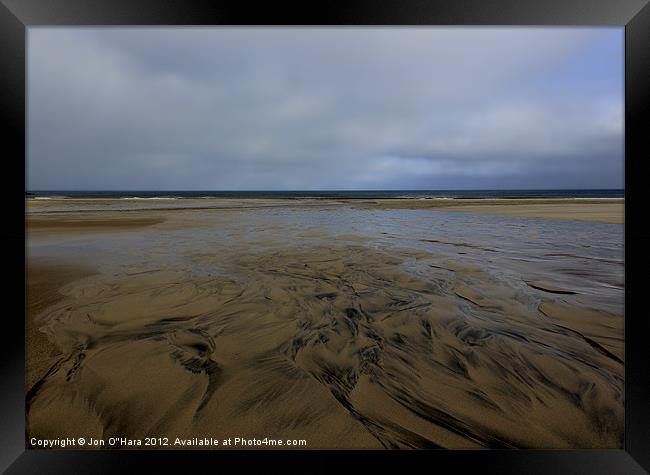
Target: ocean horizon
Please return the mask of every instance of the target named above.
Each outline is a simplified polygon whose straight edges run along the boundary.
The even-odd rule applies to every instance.
[[[281,190],[232,190],[226,191],[204,190],[39,190],[25,191],[28,198],[53,199],[193,199],[208,198],[239,199],[252,198],[263,199],[267,198],[276,199],[431,199],[557,199],[584,198],[624,198],[624,189],[528,189],[478,190]]]

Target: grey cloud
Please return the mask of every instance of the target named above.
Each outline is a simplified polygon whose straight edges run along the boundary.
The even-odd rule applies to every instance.
[[[29,32],[28,83],[28,186],[32,189],[319,189],[529,187],[622,187],[622,59],[611,46],[623,37],[601,29],[197,29],[193,28],[73,29],[32,28]],[[580,61],[608,72],[612,79],[566,73]],[[602,44],[607,53],[583,59],[593,45]]]

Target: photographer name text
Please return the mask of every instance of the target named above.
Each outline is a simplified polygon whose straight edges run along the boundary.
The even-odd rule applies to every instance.
[[[264,448],[275,447],[307,447],[307,441],[303,439],[274,439],[266,437],[262,438],[250,438],[238,437],[221,439],[208,437],[177,438],[157,437],[132,438],[122,437],[112,437],[105,439],[101,439],[90,437],[72,437],[49,439],[42,439],[33,437],[29,439],[32,448],[50,448],[83,447],[90,448],[113,447],[174,447],[178,448],[211,447],[222,447],[226,448],[243,447],[260,447]]]

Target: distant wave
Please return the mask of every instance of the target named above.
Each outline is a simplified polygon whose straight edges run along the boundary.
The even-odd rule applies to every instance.
[[[123,197],[118,199],[127,200],[175,200],[178,198],[174,197]]]
[[[581,190],[409,190],[305,191],[217,191],[211,190],[189,191],[167,191],[163,190],[153,191],[142,190],[120,191],[84,191],[46,190],[30,192],[35,196],[29,196],[30,199],[41,199],[45,198],[60,199],[113,199],[136,200],[171,200],[194,199],[283,199],[287,200],[304,199],[342,199],[346,200],[365,199],[485,199],[545,199],[624,198],[625,192],[621,189],[595,189],[591,190],[583,189]]]

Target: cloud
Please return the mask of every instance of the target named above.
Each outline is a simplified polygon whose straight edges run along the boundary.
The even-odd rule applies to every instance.
[[[522,187],[527,188],[592,187],[623,187],[623,62],[621,29],[517,28],[331,28],[311,29],[289,28],[29,28],[28,55],[28,188],[39,189],[333,189]]]

